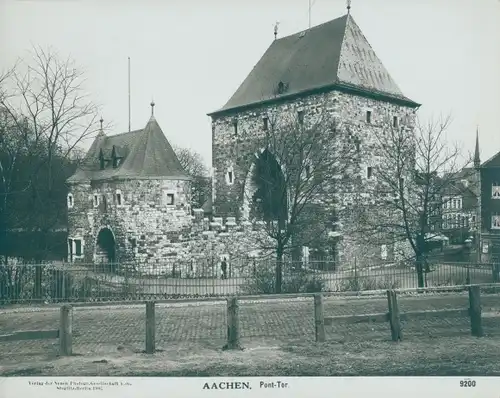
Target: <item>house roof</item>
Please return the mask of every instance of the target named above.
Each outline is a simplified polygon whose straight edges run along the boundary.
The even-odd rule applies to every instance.
[[[226,104],[212,115],[264,102],[307,93],[320,89],[351,89],[363,93],[377,94],[385,99],[402,102],[409,106],[418,107],[419,105],[405,96],[380,61],[350,14],[333,20],[292,35],[275,40]],[[281,82],[284,89],[280,90],[278,86]]]
[[[154,116],[151,117],[144,129],[124,133],[111,136],[107,136],[101,131],[98,135],[89,149],[83,162],[74,175],[67,179],[69,183],[74,182],[113,179],[190,179],[182,167],[176,155],[160,127]],[[116,157],[121,159],[116,168],[113,167],[112,157],[113,149]],[[105,168],[101,170],[100,157],[102,153]]]
[[[498,152],[486,161],[481,165],[481,168],[500,167],[500,152]]]

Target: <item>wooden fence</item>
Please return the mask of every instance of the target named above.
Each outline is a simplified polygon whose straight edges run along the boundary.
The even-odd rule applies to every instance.
[[[481,287],[491,287],[491,284],[479,285],[457,286],[448,288],[430,288],[387,290],[388,311],[384,313],[340,316],[325,316],[323,302],[325,294],[287,294],[265,296],[269,299],[314,297],[314,314],[315,342],[324,342],[326,338],[325,327],[330,325],[381,322],[388,322],[392,340],[399,341],[403,339],[401,322],[408,320],[426,320],[434,318],[443,318],[459,316],[466,316],[470,318],[471,335],[479,337],[483,335],[481,301]],[[398,302],[398,293],[412,291],[420,293],[433,290],[462,291],[468,289],[469,297],[469,308],[447,309],[441,310],[419,311],[400,313]],[[73,335],[72,320],[73,307],[89,307],[88,302],[74,305],[63,305],[60,309],[60,320],[59,329],[53,330],[22,331],[4,335],[0,335],[0,342],[26,340],[59,339],[60,355],[65,356],[72,356],[72,339]],[[242,296],[227,298],[227,342],[221,349],[226,350],[241,350],[239,326],[239,300],[262,299],[262,296]],[[155,336],[156,329],[155,312],[155,301],[145,301],[145,353],[152,354],[156,351]],[[329,296],[359,296],[365,294],[327,294]],[[106,305],[116,305],[116,303],[95,303],[95,306]],[[183,302],[190,301],[209,301],[207,300],[179,300]],[[171,302],[174,300],[162,300],[158,302]],[[495,285],[496,289],[500,285]]]
[[[60,320],[59,329],[51,330],[43,330],[21,331],[8,334],[0,335],[0,342],[35,340],[59,339],[59,343],[60,355],[64,356],[68,356],[72,355],[72,339],[73,335],[72,324],[72,307],[69,305],[63,305],[60,309]]]

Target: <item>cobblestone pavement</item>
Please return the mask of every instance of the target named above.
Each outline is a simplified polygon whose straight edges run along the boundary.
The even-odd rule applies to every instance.
[[[145,322],[145,305],[111,305],[104,307],[75,307],[73,314],[73,349],[75,353],[85,355],[124,350],[144,350]],[[312,298],[302,299],[256,301],[240,301],[240,334],[243,345],[270,342],[284,342],[296,339],[314,341],[314,311]],[[157,304],[156,313],[156,339],[158,348],[180,344],[200,344],[217,349],[223,346],[226,334],[226,302],[212,302]],[[0,334],[6,334],[16,331],[27,330],[58,329],[59,323],[59,311],[57,307],[41,308],[23,308],[12,311],[0,311]],[[469,318],[464,317],[419,321],[409,321],[403,324],[404,339],[421,338],[433,338],[457,335],[468,335],[470,331]],[[380,313],[388,311],[386,297],[340,298],[329,297],[324,302],[325,316]],[[58,340],[0,342],[0,364],[17,361],[24,357],[50,357],[57,354]],[[367,340],[386,340],[391,337],[388,323],[365,323],[359,324],[327,326],[327,339],[338,341]],[[417,296],[399,296],[400,312],[457,308],[467,309],[468,305],[468,295],[452,294]],[[483,320],[486,335],[500,334],[500,295],[482,295],[482,305],[485,316]]]

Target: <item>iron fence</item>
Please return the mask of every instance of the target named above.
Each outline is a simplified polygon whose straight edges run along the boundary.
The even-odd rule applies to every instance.
[[[223,297],[236,294],[251,295],[283,293],[343,292],[418,287],[417,271],[411,265],[390,263],[360,266],[341,267],[330,261],[304,262],[281,262],[282,274],[281,289],[276,289],[277,261],[268,259],[254,259],[230,262],[225,273],[221,271],[220,264],[211,264],[200,271],[200,262],[192,267],[173,262],[160,263],[146,268],[139,268],[134,264],[85,264],[63,263],[41,264],[17,264],[0,266],[0,305],[23,303],[87,302],[208,297]],[[431,264],[424,276],[426,286],[449,286],[473,283],[495,283],[500,281],[500,264],[442,263]]]

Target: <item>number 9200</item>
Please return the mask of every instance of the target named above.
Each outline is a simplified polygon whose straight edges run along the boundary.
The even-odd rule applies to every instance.
[[[476,381],[474,380],[461,380],[460,383],[460,387],[475,387],[476,385]]]

